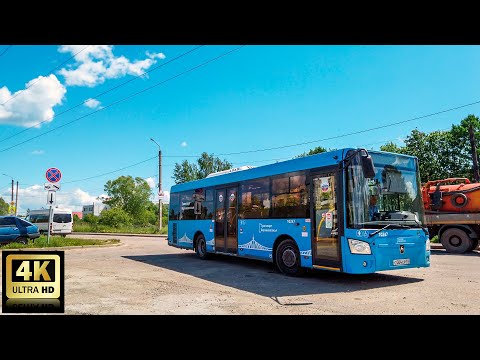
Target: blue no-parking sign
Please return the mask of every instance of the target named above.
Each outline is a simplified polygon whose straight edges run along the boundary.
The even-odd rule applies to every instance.
[[[59,169],[55,168],[49,168],[46,172],[46,178],[48,182],[54,183],[59,182],[61,179],[62,175]]]

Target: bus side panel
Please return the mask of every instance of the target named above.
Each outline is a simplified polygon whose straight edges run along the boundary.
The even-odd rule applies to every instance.
[[[177,225],[177,244],[174,245],[172,241],[174,237],[172,231],[173,226],[169,226],[169,233],[168,237],[169,239],[168,243],[170,245],[193,250],[193,242],[195,234],[199,231],[204,235],[207,245],[207,251],[213,251],[214,241],[213,224],[212,220],[184,220],[180,221],[174,221]]]
[[[301,255],[301,262],[302,266],[311,267],[312,264],[310,234],[310,228],[309,219],[245,219],[239,220],[238,229],[238,255],[240,256],[256,258],[268,261],[273,261],[273,247],[276,239],[281,235],[287,235],[293,238],[297,242]]]

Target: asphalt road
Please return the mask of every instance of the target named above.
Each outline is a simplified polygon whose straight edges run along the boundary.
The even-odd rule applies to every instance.
[[[65,314],[72,314],[357,314],[480,314],[480,254],[478,250],[472,253],[459,255],[447,253],[443,250],[432,250],[431,267],[381,272],[367,275],[351,275],[316,271],[299,278],[291,278],[278,273],[271,264],[257,261],[217,255],[213,260],[204,261],[197,259],[194,252],[169,247],[164,237],[132,237],[120,236],[120,246],[74,248],[65,250]],[[82,235],[89,238],[114,238],[110,235]]]

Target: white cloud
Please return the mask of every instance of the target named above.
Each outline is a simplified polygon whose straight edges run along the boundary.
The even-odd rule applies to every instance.
[[[64,76],[66,85],[71,86],[84,86],[93,87],[104,82],[108,79],[112,79],[122,77],[128,75],[133,75],[137,76],[142,74],[158,61],[155,59],[165,59],[164,53],[154,53],[146,52],[147,58],[142,60],[134,60],[133,62],[124,56],[115,56],[113,53],[113,45],[89,45],[89,47],[81,51],[86,45],[61,45],[58,50],[59,52],[75,54],[76,63],[68,68],[62,68],[59,72],[60,75]]]
[[[180,144],[181,146],[182,147],[187,147],[188,145],[186,141],[184,141]]]
[[[56,197],[56,205],[59,207],[69,208],[73,211],[81,211],[83,206],[86,205],[96,203],[100,205],[101,201],[97,200],[97,196],[106,196],[105,194],[97,195],[93,195],[79,188],[72,190],[62,190],[57,192]],[[20,186],[18,194],[18,207],[17,214],[25,214],[27,209],[40,209],[49,207],[46,205],[47,195],[43,185],[35,185],[24,188]],[[11,188],[8,187],[0,189],[0,196],[2,196],[5,201],[9,201]]]
[[[84,105],[92,109],[99,107],[100,103],[101,102],[95,99],[90,98],[84,102]]]
[[[28,82],[25,87],[27,88],[13,93],[5,86],[0,89],[0,123],[26,127],[34,126],[39,127],[38,123],[43,121],[50,122],[54,115],[53,107],[61,104],[67,90],[60,82],[55,75],[52,74],[47,77],[40,76]]]
[[[30,153],[33,155],[41,155],[45,153],[45,151],[43,150],[34,150]]]
[[[92,194],[79,188],[71,190],[64,190],[62,187],[62,190],[57,192],[56,197],[56,206],[63,208],[68,208],[73,210],[71,211],[82,211],[83,205],[98,204],[102,204],[102,202],[96,198],[108,196],[105,194]],[[19,186],[18,199],[18,208],[17,213],[25,216],[27,209],[34,209],[49,208],[46,204],[47,198],[47,193],[44,189],[44,185],[34,185],[27,187]],[[5,202],[10,202],[11,194],[11,186],[6,186],[0,189],[0,197],[2,197]],[[164,191],[165,198],[161,201],[164,203],[169,203],[170,199],[170,191]],[[153,178],[147,178],[146,180],[153,189],[156,185]],[[154,203],[158,203],[158,195],[157,191],[153,191],[155,195],[153,199]]]
[[[143,179],[147,182],[151,189],[155,189],[156,188],[156,184],[154,179],[153,177],[150,177]]]

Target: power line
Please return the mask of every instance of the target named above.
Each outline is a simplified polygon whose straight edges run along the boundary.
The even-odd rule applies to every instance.
[[[20,94],[24,92],[32,87],[38,82],[39,82],[41,78],[39,77],[33,82],[24,89],[21,90],[16,93],[3,103],[0,106],[2,106],[9,102],[11,100],[18,96]],[[91,45],[88,45],[76,53],[60,64],[49,72],[47,76],[51,75],[54,71],[69,61],[77,55],[82,52],[90,46]]]
[[[100,177],[107,175],[133,167],[141,164],[158,158],[159,157],[155,156],[154,157],[146,159],[136,163],[114,170],[104,173],[92,176],[87,178],[69,181],[63,183],[66,184],[73,183],[77,182],[84,181]],[[274,159],[271,159],[252,161],[248,163],[255,163],[271,161],[276,161],[290,159],[288,158],[278,158]],[[161,167],[166,167],[175,166],[175,164],[165,164]],[[157,173],[154,175],[144,177],[141,178],[147,178],[152,177],[150,178],[158,177]],[[243,162],[235,162],[231,164],[243,164]]]
[[[466,107],[474,105],[480,103],[480,100],[474,102],[443,110],[425,115],[397,122],[376,127],[358,131],[344,134],[321,139],[314,140],[295,144],[285,145],[269,148],[245,151],[230,153],[222,153],[214,154],[217,156],[223,156],[243,154],[274,150],[304,145],[318,142],[323,141],[335,139],[348,136],[367,132],[401,124],[425,118],[460,109]]]
[[[83,105],[88,101],[92,99],[97,99],[102,96],[127,84],[139,78],[160,68],[183,57],[196,50],[197,50],[205,45],[200,45],[169,60],[138,75],[134,77],[129,79],[118,85],[106,90],[75,105],[59,113],[48,119],[41,121],[14,134],[0,140],[2,142],[19,135],[48,121],[52,121],[54,119],[74,109]]]
[[[208,64],[232,53],[236,51],[245,46],[245,44],[234,49],[217,56],[206,61],[189,69],[171,77],[167,79],[145,88],[139,91],[121,99],[111,103],[101,108],[66,123],[43,133],[11,146],[0,150],[0,153],[4,152],[23,144],[40,137],[78,121],[99,112],[107,109],[118,104],[154,88],[193,71]]]
[[[10,45],[6,47],[2,53],[0,53],[0,57],[4,55],[13,45]]]
[[[392,142],[396,140],[400,140],[397,138],[393,138],[395,139],[391,139],[380,141],[375,142],[361,145],[357,146],[360,147],[367,147],[369,145],[373,145],[381,143],[385,144],[389,142]],[[445,129],[435,130],[431,132],[440,131],[447,131],[451,129],[449,128],[443,128]]]
[[[82,179],[65,182],[63,183],[66,184],[83,181],[106,175],[126,169],[152,160],[155,159],[157,159],[157,156],[155,156],[150,158],[131,165],[126,166],[122,168],[105,173],[97,175]]]

